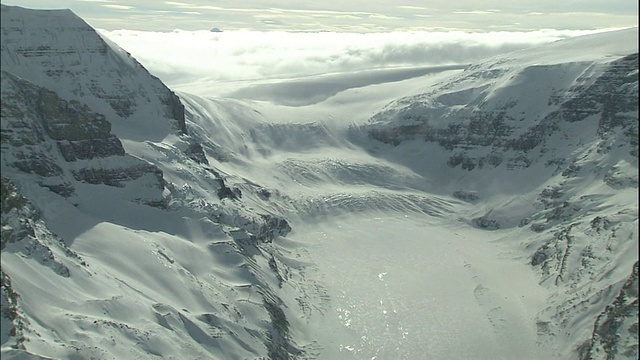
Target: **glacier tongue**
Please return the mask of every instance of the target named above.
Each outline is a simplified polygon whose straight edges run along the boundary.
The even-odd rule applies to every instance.
[[[312,77],[246,88],[219,99],[200,92],[202,85],[179,84],[179,97],[133,58],[69,11],[35,11],[2,5],[2,355],[12,357],[281,359],[492,358],[636,358],[638,354],[637,29],[592,35],[499,56],[468,67],[371,72],[354,87],[352,74]],[[302,82],[309,94],[325,92],[329,78],[334,86],[328,97],[289,102],[281,96]]]

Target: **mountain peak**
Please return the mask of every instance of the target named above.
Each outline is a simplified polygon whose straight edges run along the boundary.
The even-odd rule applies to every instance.
[[[1,15],[2,47],[1,65],[3,70],[55,91],[63,98],[84,102],[104,114],[118,136],[158,141],[171,134],[185,132],[183,109],[177,96],[126,52],[112,43],[105,40],[83,20],[68,10],[43,11],[3,6]]]

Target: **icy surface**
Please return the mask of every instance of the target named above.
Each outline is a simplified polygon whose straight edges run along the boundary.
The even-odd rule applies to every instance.
[[[481,358],[485,359],[544,358],[551,356],[551,352],[537,346],[535,322],[530,321],[543,306],[548,292],[539,285],[534,274],[504,252],[505,248],[490,241],[498,234],[484,237],[467,227],[414,215],[377,217],[373,216],[348,216],[308,227],[308,232],[299,235],[301,241],[313,243],[310,249],[325,283],[329,283],[328,293],[334,301],[318,331],[322,340],[330,345],[321,358],[383,359],[422,356],[430,358]],[[325,327],[330,329],[329,335],[322,332]]]

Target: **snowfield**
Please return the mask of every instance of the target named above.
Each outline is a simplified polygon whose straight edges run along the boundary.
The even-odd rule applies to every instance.
[[[399,67],[253,80],[224,81],[167,75],[164,85],[126,52],[88,26],[70,12],[33,11],[2,6],[2,78],[2,202],[2,358],[331,359],[559,359],[638,358],[638,277],[637,29],[587,35],[502,54],[471,64]],[[49,94],[37,86],[55,91],[63,108],[75,100],[109,120],[125,154],[89,157],[71,161],[61,149],[80,138],[76,132],[62,139],[42,121],[63,111],[29,104],[20,94]],[[25,157],[44,156],[61,170],[43,173],[40,165],[20,162]],[[180,107],[169,100],[174,90],[184,107],[184,130],[180,125]],[[55,55],[25,51],[48,43]],[[56,81],[56,71],[69,71],[71,78]],[[42,142],[23,140],[39,130]],[[115,102],[112,95],[121,92],[128,96]]]
[[[440,358],[480,359],[550,358],[554,352],[536,345],[536,325],[531,320],[544,306],[548,291],[539,285],[535,276],[502,244],[496,242],[496,237],[508,234],[484,236],[454,221],[435,220],[416,214],[391,216],[387,213],[376,216],[348,216],[307,227],[309,231],[299,236],[301,241],[314,244],[309,250],[317,265],[319,274],[332,300],[332,306],[318,326],[319,338],[326,349],[321,358],[348,358],[363,359],[412,358],[416,356]]]

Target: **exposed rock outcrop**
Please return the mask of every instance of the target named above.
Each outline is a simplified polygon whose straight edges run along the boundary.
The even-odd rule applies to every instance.
[[[55,92],[35,85],[3,71],[2,76],[2,114],[5,125],[2,130],[3,140],[16,147],[41,144],[45,142],[45,136],[54,141],[65,161],[86,160],[111,156],[123,156],[125,152],[119,139],[111,133],[111,124],[105,120],[103,115],[91,111],[88,107],[74,100],[68,101],[61,99]],[[35,168],[34,172],[47,172]]]
[[[534,148],[544,153],[546,140],[555,133],[562,133],[571,136],[565,124],[592,120],[597,121],[596,133],[592,134],[610,142],[602,151],[618,146],[626,146],[633,156],[638,157],[637,119],[638,78],[638,53],[620,58],[604,65],[605,68],[595,81],[587,76],[576,79],[574,84],[564,92],[548,93],[548,108],[558,108],[546,114],[515,112],[518,102],[499,103],[494,109],[488,96],[497,97],[489,91],[509,91],[508,87],[496,90],[487,87],[484,83],[472,92],[468,90],[462,95],[454,92],[451,96],[467,97],[468,105],[447,111],[447,86],[419,99],[404,99],[397,102],[400,108],[381,112],[371,119],[373,124],[368,128],[369,135],[376,140],[396,146],[407,140],[418,139],[436,143],[443,148],[453,152],[448,161],[448,166],[461,168],[469,171],[486,166],[497,167],[506,160],[511,169],[528,168],[537,158],[538,154],[529,154]],[[488,78],[477,73],[485,71],[481,65],[467,69],[458,80],[463,83],[478,78]],[[562,71],[561,65],[545,67],[547,71]],[[523,69],[511,77],[526,76],[530,69]],[[616,131],[620,131],[623,135],[617,138]],[[511,70],[505,68],[499,75]],[[485,147],[488,151],[477,151]],[[488,155],[477,156],[484,152]]]
[[[3,251],[9,248],[14,252],[18,252],[26,257],[35,259],[41,264],[50,268],[57,274],[64,277],[70,277],[70,269],[59,258],[61,254],[79,264],[87,265],[76,252],[70,249],[62,239],[51,231],[41,217],[41,214],[29,200],[22,196],[17,187],[8,178],[2,177],[1,182],[1,220],[2,231],[0,247]]]
[[[88,107],[74,100],[69,101],[61,99],[55,92],[35,85],[12,74],[2,71],[2,125],[1,132],[3,140],[6,144],[3,148],[3,166],[10,166],[22,172],[35,174],[48,179],[41,182],[44,186],[61,195],[68,197],[73,194],[74,181],[120,187],[128,181],[139,179],[144,177],[151,187],[158,189],[158,194],[150,200],[155,201],[162,197],[164,186],[162,171],[154,165],[127,155],[119,139],[111,133],[111,126],[102,115],[91,111]]]
[[[621,357],[633,358],[638,356],[639,350],[638,346],[639,332],[638,315],[638,262],[636,262],[628,279],[623,285],[614,301],[606,307],[596,320],[591,338],[579,348],[580,359],[584,360],[597,359],[615,359]]]

